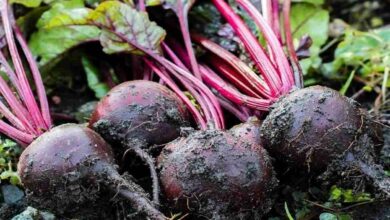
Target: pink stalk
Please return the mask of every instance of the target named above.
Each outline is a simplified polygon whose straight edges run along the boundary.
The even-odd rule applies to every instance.
[[[207,59],[207,62],[211,64],[217,72],[221,74],[228,79],[230,83],[237,87],[237,89],[241,90],[241,91],[250,96],[258,98],[262,97],[251,88],[249,83],[241,77],[240,78],[239,74],[234,73],[234,70],[226,63],[221,60],[221,59],[214,56],[210,56],[210,59]]]
[[[26,131],[27,130],[25,126],[10,110],[5,106],[3,102],[0,101],[0,113],[18,129],[22,131]]]
[[[271,11],[270,16],[271,14],[271,22],[269,23],[273,30],[280,44],[283,44],[281,34],[279,19],[279,0],[268,0],[266,1],[271,1],[270,7]]]
[[[171,50],[174,51],[177,55],[186,67],[189,68],[191,66],[190,61],[186,52],[179,43],[175,42],[176,41],[169,40],[168,43],[169,47],[173,49]]]
[[[243,7],[245,11],[249,14],[255,23],[261,30],[271,50],[270,50],[273,55],[275,59],[276,65],[280,73],[281,78],[283,86],[280,89],[284,92],[282,93],[287,93],[291,88],[294,84],[293,74],[286,56],[283,50],[283,48],[272,29],[266,22],[265,20],[259,12],[253,5],[249,0],[237,0],[237,3]]]
[[[262,0],[261,3],[261,12],[268,24],[270,24],[272,27],[272,15],[271,17],[272,12],[272,8],[271,1],[273,0]]]
[[[293,44],[293,40],[290,22],[290,18],[291,0],[284,0],[283,9],[283,13],[284,29],[287,47],[291,61],[294,71],[295,85],[299,88],[303,88],[303,73],[300,66],[298,58],[296,54],[295,49]]]
[[[20,87],[22,92],[20,95],[22,96],[23,100],[26,104],[35,124],[41,129],[46,129],[46,125],[36,102],[30,86],[27,79],[26,74],[23,68],[23,64],[21,63],[21,59],[17,50],[16,45],[14,41],[13,32],[10,22],[8,10],[8,4],[3,4],[0,9],[1,15],[3,21],[3,25],[6,37],[7,43],[16,72],[16,74],[20,83]]]
[[[179,12],[178,13],[181,32],[183,36],[184,42],[191,65],[191,68],[195,76],[199,79],[201,78],[199,71],[199,68],[197,60],[192,45],[192,43],[189,31],[188,22],[188,14],[187,10],[182,10],[184,9],[182,0],[178,0],[179,7],[178,5]]]
[[[0,91],[1,95],[5,98],[10,107],[16,115],[16,116],[19,120],[22,126],[20,127],[16,126],[24,131],[28,131],[34,134],[38,134],[36,130],[30,125],[29,118],[26,116],[30,116],[29,115],[26,109],[19,101],[13,93],[12,91],[2,77],[0,77]]]
[[[184,70],[167,60],[166,60],[162,62],[166,65],[171,67],[175,72],[171,72],[173,73],[177,72],[179,77],[177,78],[181,79],[183,76],[183,78],[188,80],[191,84],[199,90],[201,94],[203,94],[208,98],[204,100],[206,100],[209,102],[209,106],[208,110],[211,112],[213,120],[214,119],[215,119],[214,123],[216,129],[223,129],[225,125],[224,124],[224,120],[222,110],[218,101],[216,97],[200,80],[196,78],[191,74]]]
[[[164,50],[168,55],[173,62],[181,68],[187,71],[189,71],[185,65],[177,56],[169,46],[164,42],[162,44]]]
[[[208,39],[196,34],[191,35],[197,43],[201,45],[212,53],[228,63],[239,73],[252,88],[256,90],[256,92],[264,97],[269,98],[273,97],[267,84],[243,62],[238,58],[234,55],[217,44]]]
[[[35,136],[29,134],[21,131],[11,126],[4,122],[5,121],[0,120],[0,133],[1,133],[9,137],[18,142],[23,146],[26,146],[34,140]]]
[[[200,94],[189,85],[187,83],[184,79],[184,81],[181,80],[184,85],[185,83],[185,86],[198,102],[205,115],[206,119],[206,121],[212,121],[212,114],[209,109],[215,108],[211,105],[213,104],[207,100],[209,99],[205,99],[202,94]],[[176,55],[164,42],[163,44],[164,50],[166,51],[168,55],[177,66],[188,72],[189,71],[179,58]]]
[[[235,32],[241,40],[255,63],[257,67],[262,74],[271,91],[271,95],[274,97],[278,97],[280,94],[280,88],[282,88],[282,83],[277,70],[274,66],[262,47],[259,43],[254,35],[245,24],[242,20],[224,0],[212,0],[212,1],[219,11],[232,27]]]
[[[138,6],[140,11],[145,11],[146,9],[145,0],[139,0],[138,2]]]
[[[19,93],[21,93],[20,85],[17,78],[15,73],[8,63],[8,62],[1,50],[0,51],[0,62],[3,66],[5,69],[5,71],[4,71],[18,92]]]
[[[271,104],[271,100],[258,99],[244,95],[238,92],[235,88],[228,84],[209,68],[206,66],[201,65],[200,70],[203,78],[205,82],[218,91],[222,96],[231,101],[239,105],[243,105],[248,107],[263,111],[268,111]]]
[[[179,96],[189,109],[189,110],[192,114],[195,120],[202,130],[206,130],[207,126],[205,121],[198,110],[192,103],[188,98],[178,87],[167,74],[165,74],[154,64],[150,61],[146,59],[145,60],[145,61],[161,79]]]
[[[24,125],[30,132],[35,133],[36,129],[33,128],[34,124],[31,125],[30,123],[32,120],[30,113],[27,110],[25,106],[21,103],[20,99],[15,96],[12,90],[1,76],[0,78],[0,91],[3,96],[7,102],[18,118],[22,121]],[[4,73],[5,72],[20,95],[20,88],[16,76],[14,72],[9,65],[1,50],[0,51],[0,62],[3,66],[5,69]]]
[[[225,109],[240,120],[242,122],[246,122],[247,120],[250,116],[244,112],[239,109],[235,105],[228,101],[223,98],[218,98],[219,102],[224,109]]]
[[[202,110],[202,112],[205,116],[205,120],[208,122],[213,122],[213,115],[210,110],[210,104],[205,97],[202,96],[201,91],[199,92],[195,89],[192,83],[182,77],[176,75],[175,71],[174,74],[184,86],[190,93],[199,104]],[[215,126],[213,125],[211,124],[211,126]]]
[[[32,55],[25,40],[24,39],[18,27],[15,27],[14,29],[16,36],[17,39],[24,53],[30,68],[35,84],[37,91],[38,98],[40,103],[41,111],[44,120],[46,125],[45,130],[49,130],[52,126],[52,122],[51,118],[50,111],[47,99],[45,87],[44,87],[42,78],[38,68],[37,64]]]

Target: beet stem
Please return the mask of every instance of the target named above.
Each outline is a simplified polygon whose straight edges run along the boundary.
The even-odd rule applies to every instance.
[[[237,3],[242,6],[252,19],[261,31],[267,42],[270,49],[270,53],[274,59],[274,63],[279,71],[280,76],[282,81],[282,88],[280,88],[284,93],[288,92],[294,84],[293,74],[286,56],[283,50],[283,48],[278,39],[276,35],[272,29],[267,23],[260,13],[253,5],[249,0],[237,0]]]
[[[6,2],[0,9],[1,11],[1,15],[3,23],[4,30],[9,50],[16,72],[22,93],[20,94],[23,98],[23,100],[28,108],[33,120],[38,127],[38,131],[41,129],[47,130],[47,128],[41,113],[36,102],[32,91],[27,79],[25,70],[24,70],[21,58],[18,51],[16,44],[14,40],[13,30],[11,26],[10,15],[9,10],[9,6]]]
[[[290,20],[291,0],[285,0],[283,4],[283,18],[284,26],[285,38],[287,46],[287,48],[291,61],[290,59],[293,68],[295,81],[295,85],[299,88],[303,88],[303,73],[301,68],[299,62],[297,55],[295,51],[293,43],[293,39],[290,22]]]
[[[150,174],[152,181],[153,191],[152,193],[153,201],[156,205],[160,205],[159,200],[160,187],[158,178],[156,170],[155,163],[154,159],[146,152],[137,145],[135,144],[130,144],[126,143],[128,144],[124,144],[127,148],[123,155],[123,161],[128,153],[131,151],[133,152],[140,158],[144,161],[149,168]]]
[[[40,103],[41,111],[46,126],[46,130],[52,127],[52,122],[51,118],[50,111],[46,95],[46,92],[41,75],[38,68],[37,63],[36,63],[20,30],[17,26],[14,26],[14,29],[16,37],[24,53],[30,67],[31,71],[37,91],[38,97]]]
[[[253,98],[245,95],[236,90],[234,87],[227,83],[222,79],[212,70],[206,66],[200,65],[200,68],[203,80],[212,87],[216,89],[222,96],[239,105],[243,105],[252,108],[263,111],[268,111],[271,104],[271,100]]]
[[[251,57],[258,69],[262,74],[265,80],[271,89],[271,93],[274,97],[278,97],[280,94],[280,88],[282,88],[282,82],[279,76],[278,69],[274,66],[269,57],[264,50],[254,35],[245,24],[244,22],[233,10],[224,0],[212,0],[213,3],[224,18],[226,19],[243,43],[246,49],[249,53]]]

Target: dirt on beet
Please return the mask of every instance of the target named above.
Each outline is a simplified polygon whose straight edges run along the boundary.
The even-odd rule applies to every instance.
[[[258,219],[272,207],[273,193],[278,183],[267,154],[259,145],[236,138],[227,132],[212,130],[195,132],[184,138],[180,138],[167,145],[159,159],[158,163],[161,169],[160,175],[164,191],[169,203],[174,210],[187,210],[191,215],[193,219],[203,218],[220,219]]]
[[[316,86],[294,91],[274,104],[269,115],[263,123],[262,128],[262,134],[265,146],[273,156],[283,159],[288,165],[305,169],[310,172],[323,172],[333,159],[338,157],[348,150],[353,148],[359,145],[359,136],[369,130],[373,130],[372,135],[376,141],[372,143],[380,148],[383,142],[377,137],[381,137],[379,130],[375,128],[365,114],[359,108],[357,103],[352,100],[342,96],[336,91],[319,86]],[[376,147],[376,152],[378,152],[378,147]]]

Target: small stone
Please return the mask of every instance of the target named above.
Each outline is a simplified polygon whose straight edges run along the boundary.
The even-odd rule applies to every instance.
[[[5,185],[1,186],[1,191],[4,198],[4,202],[8,204],[14,204],[18,202],[23,199],[24,195],[24,192],[20,189],[17,187],[13,185]]]

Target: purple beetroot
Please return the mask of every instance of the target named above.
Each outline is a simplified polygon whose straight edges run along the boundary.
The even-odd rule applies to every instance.
[[[256,139],[257,132],[255,130],[235,128],[234,132],[215,130],[197,131],[184,138],[180,138],[168,144],[164,149],[159,158],[158,163],[161,170],[160,177],[164,192],[173,209],[189,212],[194,218],[203,217],[214,219],[232,219],[238,217],[248,219],[259,218],[271,208],[273,200],[273,193],[278,183],[267,153]]]

